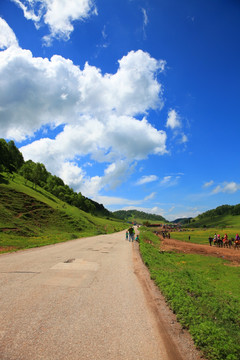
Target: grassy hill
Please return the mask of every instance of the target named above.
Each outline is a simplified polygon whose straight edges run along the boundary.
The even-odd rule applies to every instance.
[[[209,210],[199,215],[193,219],[192,218],[187,226],[190,227],[205,227],[210,228],[215,227],[219,228],[234,227],[239,227],[240,225],[240,204],[236,204],[238,205],[223,205],[211,210]]]
[[[27,248],[46,245],[69,240],[76,238],[119,231],[128,226],[122,221],[115,219],[96,217],[64,202],[40,187],[34,188],[25,184],[25,179],[19,175],[15,174],[10,180],[6,174],[2,173],[0,175],[0,252],[11,251]]]
[[[165,218],[160,215],[151,214],[136,210],[121,210],[113,212],[114,217],[127,221],[141,223],[139,224],[146,222],[144,221],[153,222],[166,223],[168,222]]]
[[[236,227],[240,227],[240,215],[232,215],[226,214],[228,215],[218,215],[211,217],[207,217],[200,219],[202,218],[196,217],[195,219],[191,220],[190,224],[185,225],[191,227],[204,227],[211,228],[215,227],[217,228]]]

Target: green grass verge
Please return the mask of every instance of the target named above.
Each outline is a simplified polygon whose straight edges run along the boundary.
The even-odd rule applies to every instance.
[[[10,180],[0,184],[0,252],[6,252],[52,244],[78,238],[119,231],[124,229],[128,226],[123,222],[94,216],[78,209],[63,202],[40,187],[34,189],[30,186],[25,186],[23,177],[15,175],[14,181]]]
[[[148,266],[152,278],[158,286],[183,327],[188,329],[197,347],[202,350],[205,357],[210,360],[239,360],[240,348],[240,273],[238,267],[226,266],[227,262],[218,258],[196,255],[179,254],[171,252],[161,252],[159,239],[149,230],[142,228],[140,231],[140,249],[144,262]]]

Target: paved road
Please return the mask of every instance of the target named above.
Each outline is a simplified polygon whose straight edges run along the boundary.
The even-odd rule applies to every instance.
[[[169,359],[145,296],[141,283],[136,275],[134,270],[133,249],[138,244],[132,244],[125,240],[125,232],[121,232],[110,235],[104,235],[76,240],[65,243],[0,256],[0,360],[59,360],[63,359],[78,360],[88,359],[95,360],[165,360]]]

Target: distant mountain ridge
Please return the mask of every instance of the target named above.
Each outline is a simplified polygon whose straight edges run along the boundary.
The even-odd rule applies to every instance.
[[[168,222],[163,216],[154,214],[147,213],[142,211],[134,210],[117,210],[119,211],[114,211],[112,214],[117,218],[123,220],[130,220],[139,219],[144,220],[157,221],[161,223],[166,223]]]

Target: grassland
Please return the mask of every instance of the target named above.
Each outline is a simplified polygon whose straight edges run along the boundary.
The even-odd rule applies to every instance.
[[[202,350],[205,357],[210,360],[239,360],[240,348],[240,276],[239,267],[233,267],[229,266],[228,262],[218,258],[210,257],[199,255],[189,255],[170,252],[162,252],[159,240],[153,233],[145,228],[142,228],[140,235],[140,248],[143,259],[150,271],[151,276],[159,287],[161,291],[183,327],[189,330],[197,347]]]
[[[100,218],[80,210],[63,202],[40,187],[34,189],[31,185],[27,186],[24,179],[20,175],[15,175],[14,179],[8,179],[5,174],[1,174],[0,195],[0,252],[12,251],[51,244],[66,241],[77,238],[112,232],[119,231],[127,227],[123,222],[104,218]]]
[[[180,231],[171,232],[171,238],[178,240],[195,243],[202,244],[208,244],[208,240],[209,236],[213,237],[215,233],[220,234],[221,238],[224,234],[228,234],[228,238],[235,238],[236,233],[240,233],[240,225],[238,226],[235,225],[235,227],[222,229],[223,228],[219,228],[197,229],[188,229],[184,231],[178,232]],[[190,240],[189,238],[190,235]]]

